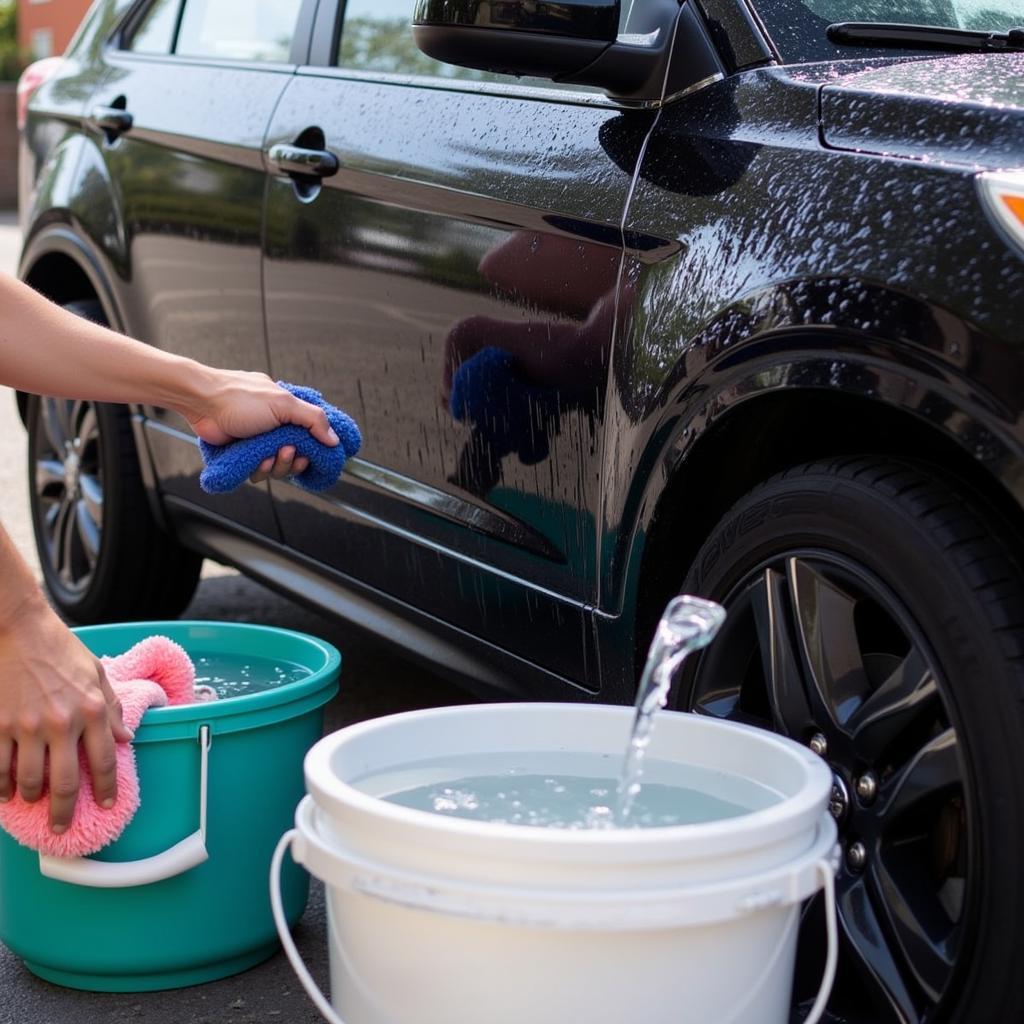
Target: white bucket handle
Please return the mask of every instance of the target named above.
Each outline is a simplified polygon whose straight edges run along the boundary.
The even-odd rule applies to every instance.
[[[42,876],[76,885],[99,888],[120,888],[146,885],[182,874],[208,859],[206,835],[208,773],[208,753],[212,742],[209,726],[205,724],[200,727],[198,738],[200,750],[199,829],[166,850],[152,856],[132,861],[117,862],[99,861],[84,857],[64,858],[39,854],[39,869]]]
[[[280,872],[284,854],[297,835],[297,829],[290,829],[281,837],[273,854],[270,869],[270,898],[273,917],[283,948],[295,973],[310,999],[329,1024],[345,1024],[326,998],[309,972],[294,942],[284,912],[280,886]]]
[[[293,940],[284,912],[280,886],[280,872],[285,852],[292,844],[298,834],[297,829],[292,828],[283,835],[275,848],[270,867],[270,898],[273,917],[283,948],[301,984],[316,1007],[329,1024],[345,1024],[326,998],[309,972]],[[821,858],[814,865],[823,878],[827,940],[827,955],[822,981],[813,1006],[803,1024],[818,1024],[826,1006],[834,981],[838,957],[838,932],[834,881],[835,865],[832,860]]]

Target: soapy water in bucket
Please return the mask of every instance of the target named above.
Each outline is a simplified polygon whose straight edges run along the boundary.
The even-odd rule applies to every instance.
[[[258,693],[271,690],[292,682],[297,682],[310,676],[312,670],[301,665],[280,660],[237,653],[212,653],[193,658],[196,674],[195,684],[213,687],[221,699]]]
[[[571,767],[553,768],[554,754],[533,754],[534,760],[543,762],[484,767],[485,755],[420,766],[422,772],[440,774],[435,783],[423,778],[410,787],[393,784],[389,791],[376,784],[376,796],[416,809],[495,823],[574,830],[667,827],[732,818],[770,804],[754,795],[755,784],[736,779],[725,785],[734,793],[746,788],[746,795],[719,796],[724,777],[684,763],[664,762],[655,778],[645,760],[657,711],[665,706],[673,678],[689,654],[709,644],[725,619],[724,609],[715,603],[684,595],[670,602],[659,624],[641,677],[632,729],[618,776],[607,774],[614,766],[605,755],[575,754],[577,763]],[[406,769],[407,781],[414,779],[416,769]]]
[[[635,800],[628,822],[615,822],[619,759],[598,753],[556,752],[527,755],[510,752],[449,756],[403,766],[401,770],[375,775],[354,783],[358,789],[405,807],[464,819],[516,825],[573,830],[670,827],[724,820],[767,807],[780,800],[776,792],[754,781],[701,767],[653,759],[647,763],[643,788]]]

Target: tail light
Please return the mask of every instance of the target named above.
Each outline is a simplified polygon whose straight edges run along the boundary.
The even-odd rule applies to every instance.
[[[55,74],[63,62],[63,58],[58,56],[45,58],[35,62],[27,67],[19,78],[16,95],[17,125],[19,131],[23,130],[25,126],[29,101],[39,87]]]
[[[1024,171],[986,173],[981,175],[978,180],[981,193],[986,206],[993,218],[1003,230],[1006,235],[1019,246],[1024,247]]]

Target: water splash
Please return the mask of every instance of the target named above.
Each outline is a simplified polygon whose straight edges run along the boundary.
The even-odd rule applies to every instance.
[[[618,789],[618,821],[621,826],[626,823],[637,795],[640,791],[644,760],[654,724],[654,714],[666,704],[672,679],[689,654],[708,645],[715,636],[725,619],[726,613],[720,605],[700,598],[684,595],[671,600],[659,622],[648,655],[639,685],[633,726]]]

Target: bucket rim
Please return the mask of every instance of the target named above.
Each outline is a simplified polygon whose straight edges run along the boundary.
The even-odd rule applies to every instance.
[[[299,641],[318,653],[323,661],[307,677],[252,694],[243,694],[205,702],[148,709],[141,719],[139,730],[198,720],[220,719],[283,706],[336,686],[342,659],[340,651],[328,642],[306,633],[281,627],[217,620],[178,619],[174,620],[148,620],[74,627],[73,632],[89,646],[88,639],[128,630],[141,632],[140,640],[147,636],[162,635],[183,646],[181,635],[192,629],[212,630],[231,633],[286,637],[291,641]]]
[[[627,930],[688,927],[721,923],[761,911],[797,904],[821,889],[823,882],[817,867],[826,862],[834,872],[838,867],[837,826],[826,809],[809,827],[802,848],[775,863],[737,866],[735,872],[721,877],[663,879],[653,884],[642,878],[634,885],[585,882],[578,886],[561,879],[559,885],[451,876],[417,865],[399,864],[353,849],[336,836],[321,832],[314,798],[306,796],[295,811],[294,858],[323,883],[391,903],[457,916],[523,926],[580,930]]]
[[[634,714],[631,706],[544,702],[514,702],[451,706],[402,712],[349,725],[323,738],[308,751],[303,765],[307,790],[323,812],[377,824],[426,839],[484,846],[498,844],[506,854],[535,860],[569,851],[579,856],[620,851],[623,856],[652,860],[668,857],[692,859],[731,852],[750,845],[750,832],[756,831],[760,842],[769,843],[803,831],[825,811],[832,785],[832,771],[822,759],[794,741],[755,727],[670,710],[662,713],[692,723],[692,727],[732,734],[741,732],[782,752],[805,773],[799,791],[763,808],[717,821],[645,828],[602,830],[549,829],[449,817],[424,810],[408,808],[365,793],[334,773],[330,763],[336,749],[355,738],[416,718],[505,714],[568,713],[624,717]]]

